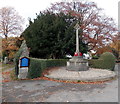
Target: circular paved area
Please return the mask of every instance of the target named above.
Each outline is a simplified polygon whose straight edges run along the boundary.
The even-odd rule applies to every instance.
[[[55,70],[49,71],[48,74],[45,75],[45,77],[56,79],[60,80],[64,80],[79,81],[91,82],[96,81],[104,81],[112,79],[116,77],[116,73],[112,71],[101,69],[97,69],[91,68],[90,67],[88,71],[70,71],[66,70],[66,67],[61,67]]]

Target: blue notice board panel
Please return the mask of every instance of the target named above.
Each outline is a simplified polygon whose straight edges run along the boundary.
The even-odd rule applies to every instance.
[[[28,67],[29,65],[29,63],[30,59],[26,57],[22,57],[20,60],[20,67]]]

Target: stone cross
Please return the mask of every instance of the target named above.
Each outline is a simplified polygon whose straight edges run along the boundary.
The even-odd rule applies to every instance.
[[[79,53],[79,42],[78,31],[80,27],[78,23],[73,27],[76,29],[76,53]]]

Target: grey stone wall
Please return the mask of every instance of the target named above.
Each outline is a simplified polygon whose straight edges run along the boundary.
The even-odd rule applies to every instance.
[[[25,57],[23,56],[29,57],[29,50],[26,44],[26,43],[25,39],[22,43],[21,48],[22,46],[22,52],[20,57]]]
[[[20,68],[20,59],[19,61],[19,73],[18,78],[21,79],[26,79],[27,78],[28,70],[29,70],[28,67],[24,68]],[[22,48],[22,52],[21,53],[20,58],[23,57],[29,57],[29,50],[26,44],[26,43],[25,39],[22,43],[21,47],[19,48]]]

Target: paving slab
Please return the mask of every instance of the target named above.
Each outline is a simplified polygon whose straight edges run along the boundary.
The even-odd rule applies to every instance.
[[[89,70],[85,71],[72,71],[66,70],[66,67],[60,67],[59,69],[53,70],[49,72],[47,72],[49,73],[45,75],[45,77],[61,80],[65,80],[80,81],[90,82],[99,81],[104,81],[112,79],[116,77],[117,76],[115,72],[113,71],[102,69],[89,68]]]

